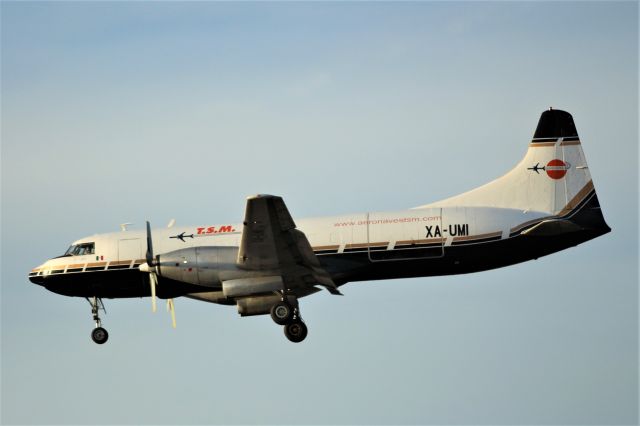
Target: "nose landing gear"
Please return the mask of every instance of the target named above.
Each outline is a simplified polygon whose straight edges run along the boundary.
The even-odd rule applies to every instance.
[[[94,296],[91,299],[87,298],[86,299],[90,304],[92,308],[92,313],[96,326],[91,334],[92,340],[97,344],[104,344],[108,339],[108,334],[107,330],[101,327],[101,321],[98,314],[99,310],[101,310],[106,313],[102,299]]]

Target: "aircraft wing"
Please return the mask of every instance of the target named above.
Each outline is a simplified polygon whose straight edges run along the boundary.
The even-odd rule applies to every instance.
[[[271,274],[275,271],[281,275],[287,288],[293,290],[306,290],[316,285],[324,286],[333,294],[341,294],[328,273],[323,269],[310,244],[304,233],[298,230],[282,198],[270,195],[257,195],[248,198],[246,207],[241,240],[237,261],[238,266],[244,269],[267,272]]]

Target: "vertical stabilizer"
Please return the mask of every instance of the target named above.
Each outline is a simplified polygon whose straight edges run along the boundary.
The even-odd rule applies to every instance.
[[[591,208],[599,208],[592,180],[572,116],[568,112],[550,109],[542,113],[526,155],[518,165],[505,175],[483,186],[457,196],[419,207],[438,207],[455,206],[507,208],[542,213],[555,216],[569,216],[589,201]]]

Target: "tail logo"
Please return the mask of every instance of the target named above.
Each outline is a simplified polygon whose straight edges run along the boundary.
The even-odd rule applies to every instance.
[[[540,170],[541,170],[545,171],[546,167],[544,166],[540,167],[539,162],[535,164],[535,166],[527,168],[527,170],[531,170],[535,172],[537,173],[535,174],[540,174]]]
[[[569,170],[571,166],[569,163],[558,159],[553,159],[547,163],[544,169],[549,177],[556,180],[561,179],[566,175],[567,170]]]

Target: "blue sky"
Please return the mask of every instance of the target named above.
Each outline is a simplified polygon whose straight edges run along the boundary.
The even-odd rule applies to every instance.
[[[7,424],[182,423],[407,424],[636,424],[638,417],[638,10],[637,2],[311,3],[32,3],[3,2],[1,76],[2,270],[1,274],[2,422]],[[503,174],[523,156],[541,111],[552,105],[573,114],[611,234],[554,256],[499,270],[464,276],[348,284],[341,299],[323,293],[301,301],[310,335],[303,345],[290,345],[267,317],[239,318],[233,308],[177,299],[178,330],[171,330],[168,316],[151,313],[149,299],[108,300],[104,322],[112,337],[103,348],[90,342],[91,316],[85,300],[58,296],[28,282],[27,270],[64,251],[71,241],[89,234],[116,230],[122,222],[165,224],[173,217],[180,224],[239,222],[247,194],[271,193],[283,196],[294,217],[409,208],[456,194]]]

